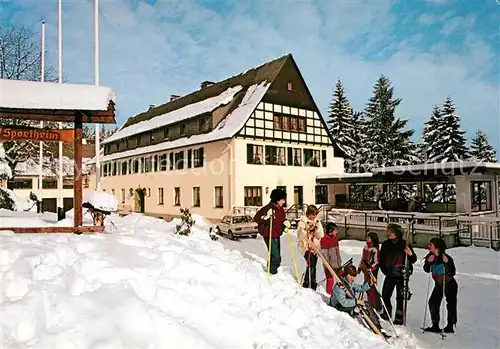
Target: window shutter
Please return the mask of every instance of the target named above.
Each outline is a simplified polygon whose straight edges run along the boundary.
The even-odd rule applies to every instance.
[[[247,144],[247,164],[252,164],[253,162],[253,145],[251,144]]]
[[[293,148],[289,148],[291,147],[287,148],[288,156],[288,164],[289,166],[293,166]]]
[[[322,167],[327,167],[327,152],[326,150],[322,150]]]
[[[188,163],[187,167],[190,168],[192,167],[192,156],[193,152],[190,148],[190,150],[188,150],[187,155],[188,159]]]
[[[199,159],[200,157],[199,163],[199,167],[203,167],[204,163],[204,148],[202,147],[200,148],[199,149]]]
[[[173,170],[174,168],[174,154],[172,151],[169,155],[170,164],[169,165],[170,170]]]

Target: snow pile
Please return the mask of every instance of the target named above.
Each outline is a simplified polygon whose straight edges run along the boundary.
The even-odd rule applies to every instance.
[[[32,200],[28,197],[29,198],[22,198],[17,196],[12,190],[5,188],[0,188],[3,192],[4,192],[11,198],[14,203],[13,211],[36,211],[36,202]]]
[[[0,108],[23,109],[34,109],[51,110],[55,109],[66,110],[98,110],[103,111],[107,110],[110,101],[115,101],[115,96],[113,91],[109,88],[101,86],[74,84],[12,80],[0,79]]]
[[[253,348],[390,348],[383,340],[359,326],[354,319],[329,307],[318,293],[298,287],[288,268],[284,267],[278,275],[272,277],[270,285],[266,282],[265,261],[258,257],[244,258],[239,251],[227,251],[221,243],[211,241],[207,232],[196,223],[191,236],[179,236],[173,233],[175,223],[134,214],[121,218],[113,218],[118,230],[111,234],[89,235],[25,235],[3,234],[1,241],[0,268],[2,275],[2,316],[1,347],[14,348]]]
[[[88,191],[85,195],[83,199],[83,204],[87,203],[91,205],[96,209],[108,212],[113,212],[117,211],[118,207],[117,199],[114,195],[101,191]]]

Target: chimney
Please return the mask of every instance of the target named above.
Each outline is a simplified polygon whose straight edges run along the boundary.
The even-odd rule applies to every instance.
[[[155,104],[151,104],[150,103],[149,110],[155,107],[157,105]]]
[[[208,87],[214,85],[214,82],[208,81],[203,81],[201,84],[201,89],[207,88]]]
[[[171,95],[170,98],[170,102],[171,102],[181,97],[178,95]]]

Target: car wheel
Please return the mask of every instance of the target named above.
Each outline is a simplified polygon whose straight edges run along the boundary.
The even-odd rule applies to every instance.
[[[217,226],[215,229],[215,233],[220,236],[221,235],[221,231],[219,227]]]
[[[251,238],[256,239],[257,238],[257,234],[255,234],[251,236],[253,237]]]
[[[230,240],[235,240],[235,237],[232,231],[230,230],[229,229],[228,234]]]

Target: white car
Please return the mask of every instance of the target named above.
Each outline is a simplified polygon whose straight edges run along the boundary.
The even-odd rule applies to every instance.
[[[258,226],[256,222],[254,222],[252,217],[248,215],[238,214],[233,215],[228,215],[224,216],[219,224],[215,228],[215,232],[219,235],[227,235],[233,241],[236,237],[247,236],[251,236],[252,238],[256,238],[258,234]]]

